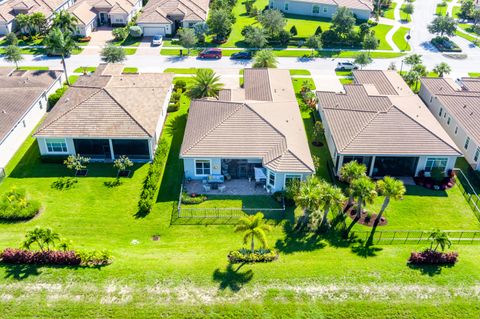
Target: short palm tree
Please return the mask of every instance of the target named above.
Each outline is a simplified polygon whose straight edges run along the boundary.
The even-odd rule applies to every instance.
[[[368,203],[373,203],[373,202],[377,196],[376,185],[368,176],[364,176],[357,179],[353,180],[350,186],[350,193],[353,197],[358,199],[357,200],[356,217],[348,227],[347,234],[351,230],[355,223],[360,219],[362,210],[364,205]]]
[[[361,177],[366,176],[367,170],[366,166],[363,164],[361,164],[354,160],[347,163],[342,166],[340,170],[340,180],[350,185],[352,181]],[[351,206],[353,203],[353,195],[349,194],[348,206]]]
[[[441,63],[435,66],[433,70],[433,72],[437,73],[439,77],[443,77],[446,73],[448,75],[451,71],[451,67],[446,63],[445,62],[441,62]]]
[[[52,28],[51,30],[45,38],[44,43],[48,51],[57,54],[61,56],[63,66],[66,78],[67,85],[71,85],[70,84],[68,77],[66,65],[65,61],[65,57],[69,56],[73,50],[78,48],[77,44],[74,40],[71,32],[62,32],[62,30],[58,28]]]
[[[223,84],[220,81],[220,77],[215,74],[212,70],[208,69],[199,69],[196,74],[193,78],[193,84],[189,87],[188,94],[190,98],[194,98],[196,99],[208,97],[218,97],[219,91],[223,88]]]
[[[63,31],[64,32],[69,32],[74,33],[76,30],[76,26],[78,22],[78,19],[73,15],[67,11],[65,10],[61,10],[55,14],[52,24],[52,27],[56,27]]]
[[[332,209],[336,210],[340,210],[345,201],[345,197],[341,189],[326,182],[324,182],[320,188],[320,204],[323,209],[323,216],[321,224],[321,228],[328,224],[328,214]]]
[[[451,246],[451,242],[446,232],[442,231],[438,230],[434,230],[430,235],[429,238],[431,240],[431,244],[430,248],[431,250],[434,244],[436,248],[433,248],[434,251],[438,251],[437,250],[440,245],[442,251],[444,251],[445,247],[449,247]]]
[[[316,176],[312,176],[301,182],[297,191],[294,197],[295,204],[301,207],[303,211],[303,215],[301,224],[305,224],[308,220],[310,213],[319,209],[320,205],[320,194],[321,182]]]
[[[256,53],[254,59],[253,68],[276,68],[278,62],[275,56],[271,50],[263,49],[265,50],[261,50]]]
[[[264,214],[258,211],[255,215],[246,216],[240,218],[238,223],[235,229],[235,232],[243,232],[243,241],[245,245],[250,238],[251,242],[251,251],[254,252],[255,247],[254,242],[255,238],[260,241],[263,247],[268,247],[266,233],[271,231],[271,227],[265,223]]]
[[[37,227],[32,230],[27,232],[25,236],[26,238],[22,245],[26,249],[30,249],[35,243],[41,251],[50,250],[50,246],[55,246],[56,241],[60,240],[59,234],[53,231],[49,228],[43,228]]]

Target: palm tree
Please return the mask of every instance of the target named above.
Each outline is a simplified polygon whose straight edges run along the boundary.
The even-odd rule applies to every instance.
[[[218,97],[219,91],[223,88],[223,84],[220,81],[220,77],[215,74],[212,70],[208,69],[199,69],[197,72],[195,77],[193,77],[193,82],[189,89],[188,94],[190,98],[196,98],[196,99],[208,97]]]
[[[299,187],[297,191],[294,196],[294,200],[296,205],[301,207],[303,211],[303,215],[298,225],[305,225],[309,217],[309,213],[316,211],[320,206],[320,190],[321,182],[316,176],[312,176],[301,182]]]
[[[56,241],[60,240],[58,233],[54,232],[49,228],[43,228],[37,227],[32,230],[27,232],[25,236],[26,238],[22,245],[26,249],[30,249],[34,243],[39,247],[41,251],[50,250],[50,246],[55,246]]]
[[[21,51],[19,47],[15,45],[10,45],[6,47],[4,51],[4,58],[7,62],[11,62],[15,63],[16,67],[17,70],[18,68],[18,62],[22,61],[23,59],[23,55],[22,57]]]
[[[320,188],[320,203],[323,210],[323,216],[322,220],[321,227],[328,225],[328,214],[331,209],[340,210],[345,200],[345,197],[341,189],[326,182],[324,182]]]
[[[422,62],[422,55],[418,54],[413,54],[408,56],[402,61],[406,64],[411,66],[412,67],[415,65],[423,63]]]
[[[366,176],[367,167],[363,164],[358,163],[356,160],[347,163],[342,166],[340,170],[340,180],[347,183],[347,184],[351,185],[352,181],[361,177]],[[349,199],[346,207],[350,207],[353,203],[353,199],[354,199],[352,194],[349,194]]]
[[[430,234],[429,239],[431,240],[431,244],[430,248],[431,250],[434,244],[435,246],[434,251],[438,251],[437,250],[440,245],[442,251],[444,251],[446,246],[450,247],[451,246],[451,242],[446,232],[438,230],[435,230]]]
[[[369,239],[367,243],[371,244],[373,240],[373,236],[382,216],[389,204],[391,199],[397,200],[401,200],[406,192],[405,186],[402,181],[396,179],[389,176],[385,176],[382,180],[377,181],[377,190],[378,194],[385,197],[381,208],[375,220]]]
[[[349,226],[347,230],[347,234],[348,234],[356,222],[360,219],[362,210],[364,205],[368,203],[373,203],[373,202],[377,196],[376,185],[368,176],[364,176],[357,179],[353,180],[350,186],[350,194],[358,199],[357,200],[356,217]]]
[[[73,41],[72,33],[68,32],[63,32],[58,28],[53,28],[44,39],[44,43],[48,51],[52,53],[57,54],[61,56],[63,66],[66,78],[67,85],[70,85],[67,73],[67,70],[65,61],[65,57],[70,55],[74,49],[78,49],[78,46],[74,40]]]
[[[433,70],[433,72],[437,73],[439,77],[443,77],[446,73],[448,75],[451,71],[451,67],[446,63],[445,62],[441,62],[441,63],[435,66]]]
[[[253,68],[276,68],[277,64],[277,60],[275,56],[271,50],[269,50],[263,49],[265,50],[261,50],[256,53],[254,59]]]
[[[261,243],[263,247],[267,247],[267,240],[266,233],[270,231],[271,227],[265,223],[264,214],[258,211],[255,215],[245,216],[240,218],[238,224],[235,229],[235,232],[243,232],[243,241],[245,245],[251,237],[251,252],[254,252],[254,239],[257,238]]]
[[[52,24],[52,27],[57,28],[58,28],[64,32],[68,32],[75,33],[76,29],[76,24],[78,23],[78,19],[67,11],[66,10],[62,10],[55,14]]]

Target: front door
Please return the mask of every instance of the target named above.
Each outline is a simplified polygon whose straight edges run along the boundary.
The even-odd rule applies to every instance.
[[[108,23],[108,14],[106,13],[100,13],[100,25],[104,25]]]

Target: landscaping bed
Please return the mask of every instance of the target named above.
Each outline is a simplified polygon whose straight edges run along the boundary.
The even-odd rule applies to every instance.
[[[436,37],[431,40],[431,43],[441,52],[462,52],[461,48],[456,44],[452,41],[450,40],[446,37]]]

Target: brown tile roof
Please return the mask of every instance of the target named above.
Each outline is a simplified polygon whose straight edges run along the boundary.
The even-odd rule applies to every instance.
[[[210,0],[149,0],[142,11],[142,13],[136,22],[141,23],[156,23],[160,24],[173,23],[172,16],[179,17],[184,21],[206,21]]]
[[[10,74],[4,75],[0,75],[0,141],[2,141],[11,130],[22,118],[32,105],[62,74],[62,72],[56,71],[17,71]]]
[[[173,74],[136,74],[110,75],[98,74],[83,76],[71,87],[57,103],[54,109],[50,112],[45,121],[35,134],[36,136],[61,137],[153,137],[162,111],[162,106],[172,82]]]
[[[245,100],[268,101],[275,101],[296,100],[295,93],[290,80],[290,75],[288,70],[276,69],[257,68],[253,69],[245,69],[244,75]]]
[[[407,92],[399,96],[396,89],[393,95],[371,95],[365,85],[345,85],[345,93],[339,94],[331,92],[317,92],[319,103],[319,110],[327,123],[338,152],[343,154],[362,155],[461,155],[457,147],[419,98],[415,95]],[[373,80],[362,78],[366,83],[375,82],[379,77],[379,73],[372,72]],[[387,86],[383,83],[381,88],[376,91],[384,91]],[[363,72],[362,76],[368,73]]]
[[[73,6],[67,10],[77,17],[81,25],[86,25],[90,23],[94,19],[95,19],[99,11],[106,11],[110,13],[117,13],[128,14],[132,12],[135,6],[136,2],[135,0],[77,0]]]
[[[373,5],[373,1],[371,0],[295,0],[301,2],[316,3],[329,5],[342,7],[346,7],[350,9],[356,9],[373,11],[374,6]]]
[[[245,69],[245,92],[253,80],[257,83],[282,83],[283,91],[275,92],[274,86],[268,89],[274,93],[269,95],[262,84],[262,90],[251,94],[246,100],[234,102],[227,101],[195,100],[191,104],[184,138],[181,150],[181,157],[224,157],[261,158],[264,166],[276,171],[295,172],[313,172],[314,168],[302,120],[294,94],[289,96],[286,92],[293,92],[293,88],[288,70],[280,72],[267,70],[260,72],[251,72]],[[269,82],[269,74],[283,75],[281,79]],[[272,100],[252,100],[252,97],[265,98],[272,96]],[[223,92],[220,97],[230,98],[229,92]],[[290,86],[287,90],[288,82]]]
[[[47,18],[49,17],[59,8],[67,1],[63,0],[6,0],[0,4],[0,22],[8,23],[14,20],[16,15],[20,13],[33,14],[31,13],[39,12],[43,13]]]
[[[452,79],[440,78],[421,78],[422,85],[436,97],[450,115],[464,128],[468,135],[476,141],[480,143],[480,79],[476,78],[462,78],[460,84],[456,84]]]
[[[376,90],[370,95],[412,95],[414,94],[398,73],[396,71],[386,70],[354,70],[353,74],[355,82],[359,84],[370,85]]]

